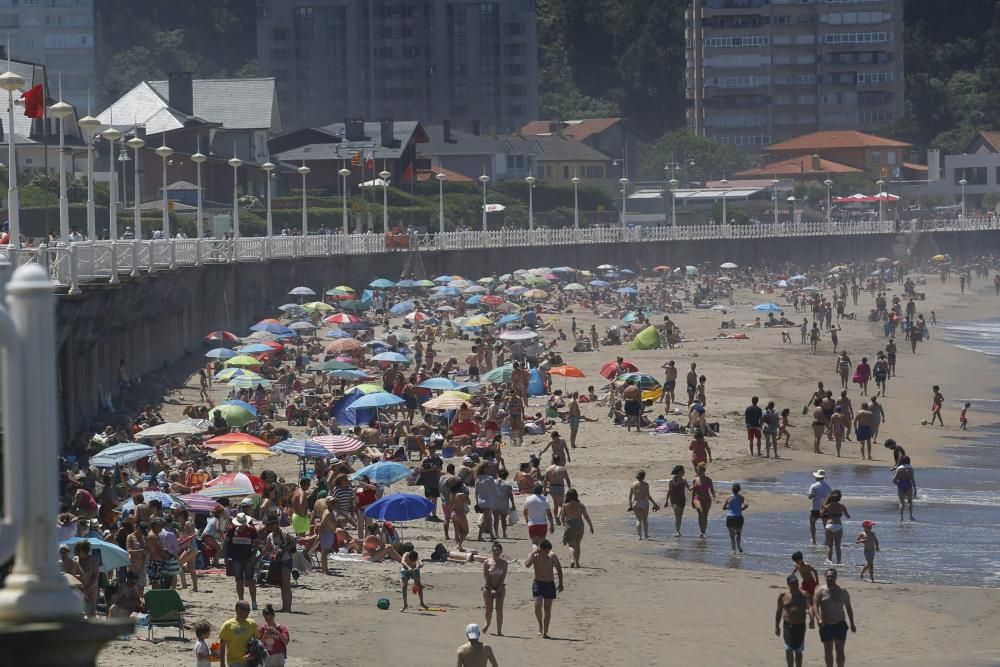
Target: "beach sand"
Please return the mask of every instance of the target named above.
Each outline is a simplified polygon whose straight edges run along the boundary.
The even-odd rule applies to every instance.
[[[674,560],[662,552],[676,540],[663,525],[649,542],[638,542],[625,511],[629,484],[642,468],[650,481],[666,479],[673,464],[685,464],[691,479],[687,437],[629,433],[609,424],[605,408],[584,404],[584,413],[601,421],[583,424],[569,471],[595,523],[596,533],[583,539],[582,569],[566,569],[566,588],[554,605],[551,642],[538,638],[530,593],[531,577],[523,563],[531,548],[520,521],[503,542],[512,570],[508,578],[503,637],[483,636],[503,664],[640,665],[654,664],[784,665],[783,643],[773,634],[776,597],[784,588],[784,574],[741,569],[737,558],[726,567]],[[707,376],[708,422],[721,422],[721,435],[710,440],[716,462],[709,469],[715,480],[735,480],[836,465],[830,442],[823,455],[812,454],[810,423],[800,410],[819,379],[840,393],[834,357],[827,337],[814,357],[792,329],[793,344],[782,344],[778,329],[747,329],[750,340],[713,340],[722,314],[696,309],[673,317],[689,340],[675,350],[633,351],[621,345],[583,354],[563,353],[566,363],[580,367],[588,377],[566,382],[569,391],[605,384],[597,370],[620,354],[657,378],[666,359],[677,360],[679,393],[690,361]],[[288,665],[452,664],[468,622],[484,623],[479,564],[427,564],[424,569],[425,600],[446,612],[400,611],[401,603],[396,564],[337,563],[335,576],[304,575],[294,590],[294,613],[278,616],[291,632]],[[839,581],[852,596],[859,631],[847,639],[848,664],[971,666],[1000,664],[1000,637],[989,631],[1000,600],[998,589],[859,582],[854,566],[844,565]],[[905,447],[917,467],[946,463],[939,448],[958,440],[958,410],[949,406],[953,399],[991,396],[993,372],[986,356],[941,343],[932,327],[932,340],[912,355],[905,341],[899,341],[898,378],[890,381],[881,438],[892,437]],[[781,461],[748,457],[742,413],[752,394],[792,409],[792,441]],[[98,665],[123,667],[192,664],[193,641],[172,640],[175,630],[157,629],[152,643],[139,639],[112,642],[101,654]],[[929,322],[931,308],[939,319],[981,319],[1000,316],[1000,300],[984,282],[962,297],[955,278],[944,286],[928,275],[928,300],[917,305]],[[754,529],[754,512],[787,512],[788,521],[801,524],[801,549],[821,571],[825,554],[808,547],[808,500],[802,495],[756,494],[752,484],[743,485],[749,503],[744,538],[748,552],[769,538]],[[210,575],[203,578],[201,593],[182,592],[190,622],[205,618],[216,628],[231,615],[235,596],[232,580]],[[841,344],[857,363],[863,355],[873,361],[883,342],[879,326],[863,321],[874,299],[864,292],[857,309],[859,321],[842,321]],[[425,558],[442,538],[440,524],[418,521],[404,527],[404,534]],[[872,448],[876,461],[863,465],[852,442],[845,445],[846,463],[877,467],[886,480],[886,498],[895,497],[887,476],[892,454],[879,445]],[[197,397],[197,380],[169,394],[162,414],[170,420]],[[946,397],[945,428],[919,425],[929,414],[932,384],[940,384]],[[740,291],[732,315],[739,322],[753,322],[752,304],[778,297]],[[503,454],[511,470],[545,445],[536,437],[519,448],[506,447]],[[805,664],[822,664],[822,647],[815,631],[807,633]],[[730,551],[723,527],[713,523],[705,549]],[[296,459],[281,454],[266,465],[294,479]],[[688,508],[682,542],[697,543],[695,514]],[[469,343],[448,343],[438,354],[463,359]],[[613,321],[576,313],[580,328],[596,322],[600,332]],[[570,555],[557,528],[554,551],[568,567]],[[259,604],[279,602],[276,588],[260,591]],[[845,530],[845,549],[863,517],[855,515]],[[719,502],[711,514],[718,518],[729,485],[718,484]],[[569,335],[570,315],[550,316]],[[991,415],[971,414],[973,434]],[[390,611],[379,610],[375,603],[382,596],[392,600]],[[856,384],[850,394],[856,409],[861,405]],[[489,544],[469,541],[468,548],[486,550]],[[891,512],[878,521],[896,521]]]

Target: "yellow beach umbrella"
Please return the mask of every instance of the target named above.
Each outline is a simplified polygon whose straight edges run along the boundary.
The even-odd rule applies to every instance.
[[[254,460],[262,460],[271,457],[274,453],[265,448],[258,445],[247,442],[240,442],[223,447],[214,451],[211,456],[218,459],[238,459],[244,456],[249,456]]]
[[[316,301],[303,304],[303,307],[309,309],[322,312],[333,311],[334,309],[331,305],[324,302],[319,301]]]
[[[230,367],[248,367],[259,366],[262,364],[261,360],[255,358],[248,355],[239,355],[229,359],[224,362],[224,365]]]
[[[464,323],[465,326],[486,326],[491,325],[495,322],[488,317],[483,315],[479,315],[468,319]]]

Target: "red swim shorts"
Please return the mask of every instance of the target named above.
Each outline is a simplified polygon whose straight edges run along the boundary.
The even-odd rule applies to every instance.
[[[547,534],[547,524],[536,524],[534,525],[528,525],[528,531],[529,537],[537,537],[544,538]]]

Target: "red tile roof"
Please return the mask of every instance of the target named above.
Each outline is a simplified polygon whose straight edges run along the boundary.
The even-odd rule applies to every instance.
[[[920,164],[907,162],[904,161],[902,165],[904,169],[918,173],[927,174],[928,170],[928,166]]]
[[[620,122],[622,118],[601,118],[577,120],[562,121],[563,128],[562,132],[564,136],[581,141],[594,134],[600,133]],[[519,134],[526,136],[531,136],[555,134],[551,129],[552,125],[557,122],[540,120],[527,123],[519,130]]]
[[[818,169],[814,169],[813,155],[802,155],[796,157],[772,163],[762,167],[750,169],[738,172],[733,175],[743,177],[786,176],[807,175],[844,174],[863,173],[863,170],[825,159],[819,159]]]
[[[460,173],[438,166],[427,169],[417,169],[416,174],[416,180],[419,182],[431,182],[436,178],[436,174],[442,173],[447,176],[448,182],[474,182],[472,179]]]
[[[836,130],[834,131],[820,131],[773,144],[767,147],[766,151],[813,151],[825,149],[860,148],[909,148],[911,144],[851,130]]]
[[[983,140],[986,143],[996,152],[1000,152],[1000,132],[994,131],[980,131],[979,135]]]

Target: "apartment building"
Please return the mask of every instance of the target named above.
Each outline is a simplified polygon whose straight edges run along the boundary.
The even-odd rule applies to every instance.
[[[95,76],[94,13],[93,0],[0,0],[0,36],[9,36],[13,58],[45,65],[51,90],[47,92],[52,99],[58,97],[58,83],[61,75],[63,96],[66,101],[85,111],[87,107],[88,89],[94,86]]]
[[[903,109],[903,0],[692,0],[686,13],[687,123],[692,132],[756,152],[774,142],[822,130],[856,129],[871,133],[899,118]]]
[[[426,121],[450,120],[455,128],[507,133],[538,116],[536,0],[258,0],[258,61],[262,73],[276,78],[282,120],[286,128],[321,126],[353,116],[374,120],[386,118],[419,118]]]

